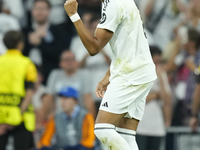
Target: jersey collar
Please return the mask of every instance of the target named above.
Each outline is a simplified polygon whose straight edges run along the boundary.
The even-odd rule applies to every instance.
[[[22,54],[21,51],[20,51],[16,49],[8,49],[6,53],[6,54],[11,55],[21,55]]]

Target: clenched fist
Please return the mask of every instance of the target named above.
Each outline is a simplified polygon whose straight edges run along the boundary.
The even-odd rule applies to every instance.
[[[75,14],[77,13],[78,4],[76,0],[67,0],[64,5],[65,10],[69,17],[70,17]]]

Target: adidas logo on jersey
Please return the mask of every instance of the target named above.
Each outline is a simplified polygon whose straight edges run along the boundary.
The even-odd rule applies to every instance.
[[[106,102],[101,106],[108,107],[108,103]]]

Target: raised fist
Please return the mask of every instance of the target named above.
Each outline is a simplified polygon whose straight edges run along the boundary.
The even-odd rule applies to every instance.
[[[75,14],[77,13],[78,4],[76,0],[67,0],[64,5],[65,10],[69,17],[70,17]]]

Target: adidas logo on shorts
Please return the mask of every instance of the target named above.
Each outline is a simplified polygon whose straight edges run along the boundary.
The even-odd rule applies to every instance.
[[[108,103],[106,102],[101,106],[108,107]]]

